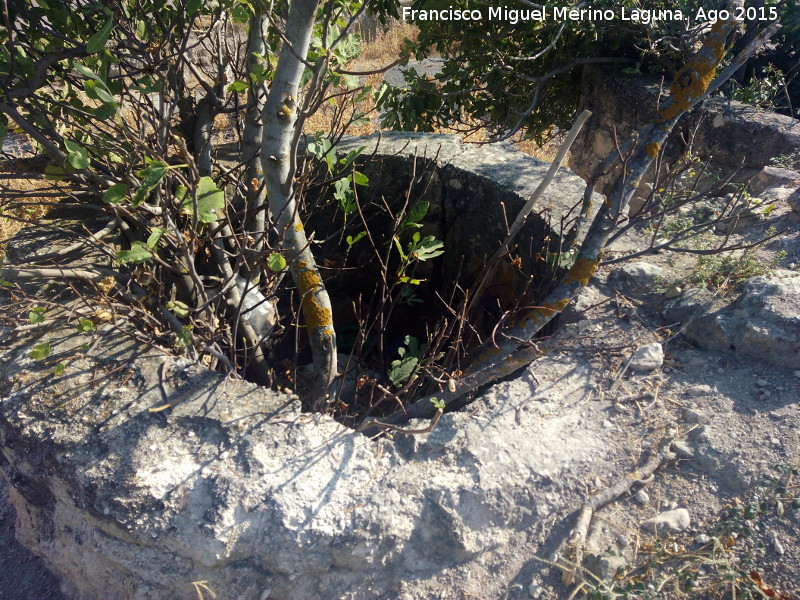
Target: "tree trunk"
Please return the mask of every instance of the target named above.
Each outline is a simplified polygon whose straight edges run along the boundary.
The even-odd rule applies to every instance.
[[[271,215],[283,240],[287,262],[301,298],[301,306],[312,352],[314,367],[314,381],[312,385],[312,401],[318,410],[325,406],[328,388],[336,374],[336,344],[330,300],[310,249],[298,211],[293,182],[296,170],[296,155],[292,143],[297,122],[298,88],[305,67],[303,62],[308,50],[318,4],[318,0],[298,0],[292,2],[286,25],[285,38],[279,57],[278,63],[262,115],[264,129],[261,159]]]
[[[263,130],[262,115],[265,99],[268,91],[266,85],[258,85],[249,80],[248,107],[243,134],[242,147],[242,158],[246,163],[244,178],[246,190],[244,207],[247,211],[246,222],[247,230],[257,239],[257,248],[261,248],[266,222],[264,171],[258,158],[263,141]],[[264,13],[260,5],[256,4],[254,14],[250,21],[247,49],[246,70],[249,77],[259,60],[255,55],[265,55],[265,44],[264,35],[269,25],[269,15]]]

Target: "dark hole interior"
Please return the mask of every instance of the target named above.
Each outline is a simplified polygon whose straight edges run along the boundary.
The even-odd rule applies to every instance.
[[[433,392],[429,378],[419,377],[415,384],[403,385],[390,376],[402,359],[416,352],[431,374],[440,378],[467,368],[471,353],[489,342],[498,322],[535,303],[549,291],[556,276],[558,238],[540,215],[533,216],[501,264],[469,320],[459,319],[466,298],[476,285],[490,255],[496,251],[524,201],[519,195],[482,176],[425,159],[399,155],[379,157],[354,167],[369,178],[368,186],[356,186],[356,209],[345,215],[341,201],[335,198],[332,185],[322,186],[317,196],[308,198],[308,205],[321,207],[306,220],[306,228],[315,242],[314,251],[332,301],[341,370],[348,373],[338,384],[335,408],[344,421],[356,421],[365,416],[385,414],[398,408],[398,400],[376,389],[376,384],[406,397]],[[398,245],[407,254],[416,234],[419,241],[431,237],[443,243],[441,256],[413,262],[404,270]],[[290,332],[273,349],[278,357],[296,356],[298,365],[312,361],[302,335]],[[420,203],[427,203],[427,210],[417,226],[401,227],[405,218],[419,212]],[[398,283],[401,275],[417,282]]]

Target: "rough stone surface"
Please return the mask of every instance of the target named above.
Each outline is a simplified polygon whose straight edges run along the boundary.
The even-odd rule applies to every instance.
[[[790,271],[786,277],[766,276],[754,277],[747,282],[739,298],[730,305],[705,315],[704,308],[708,306],[707,298],[711,295],[698,290],[666,305],[664,313],[667,319],[689,323],[685,333],[686,337],[705,348],[726,351],[733,351],[766,360],[775,364],[796,369],[800,366],[800,314],[797,309],[800,304],[800,277]]]
[[[751,193],[758,195],[771,188],[788,187],[797,187],[800,183],[800,172],[788,169],[771,166],[765,166],[751,181],[750,185]]]
[[[647,289],[663,279],[664,275],[664,271],[661,267],[645,262],[635,262],[628,264],[624,264],[612,269],[608,277],[609,284],[622,291],[629,291]]]
[[[796,213],[800,213],[800,188],[791,195],[786,199],[791,209]]]
[[[666,162],[670,163],[683,152],[687,140],[693,135],[691,146],[694,153],[705,158],[713,157],[715,167],[722,168],[726,175],[737,171],[737,181],[746,181],[758,174],[776,157],[791,155],[800,145],[800,120],[760,110],[738,102],[718,98],[708,100],[680,121],[666,144]],[[588,74],[585,79],[583,104],[595,115],[582,131],[571,150],[570,167],[583,177],[588,178],[595,166],[613,150],[615,137],[624,140],[644,125],[655,120],[661,87],[659,79],[636,76],[609,78],[599,70]]]
[[[672,510],[663,512],[656,516],[643,522],[642,527],[646,530],[662,535],[682,532],[689,528],[691,521],[690,515],[687,509],[682,508]]]
[[[672,450],[681,458],[686,459],[690,459],[694,457],[694,452],[693,448],[689,445],[683,442],[674,442],[672,445]]]
[[[633,355],[630,362],[630,366],[633,370],[645,372],[654,370],[659,368],[663,365],[664,357],[663,346],[659,343],[652,343],[641,347],[636,350]]]
[[[606,460],[603,440],[587,432],[575,416],[564,418],[545,405],[529,403],[534,380],[526,377],[493,387],[479,405],[477,414],[447,414],[429,435],[376,443],[325,418],[300,414],[298,400],[225,378],[152,351],[146,353],[110,334],[73,371],[53,381],[48,370],[27,358],[32,343],[23,343],[0,366],[4,392],[0,409],[0,439],[19,520],[17,534],[64,577],[65,590],[73,599],[147,599],[192,596],[191,581],[203,580],[227,598],[258,599],[269,588],[269,598],[338,598],[359,589],[351,598],[397,597],[389,590],[403,580],[435,577],[461,580],[466,569],[502,584],[503,574],[492,569],[505,548],[528,549],[527,531],[562,507],[558,495],[548,495],[594,462]],[[585,367],[572,364],[560,369],[557,358],[536,394],[563,396],[565,377],[573,380],[572,401],[582,396]],[[152,413],[147,408],[163,405],[161,373],[176,405],[168,411]],[[64,328],[53,331],[58,339],[80,345],[82,337]],[[92,384],[93,365],[103,372],[124,367]]]
[[[649,373],[621,372],[630,351],[666,325],[674,332],[681,327],[649,310],[662,296],[622,303],[604,282],[601,277],[574,306],[574,325],[556,333],[559,351],[536,362],[518,378],[492,387],[464,412],[446,415],[433,434],[366,443],[331,421],[298,413],[295,398],[262,394],[204,372],[154,349],[148,351],[117,336],[120,320],[78,340],[73,324],[11,330],[2,328],[28,323],[26,306],[1,306],[0,343],[7,355],[0,359],[0,464],[18,507],[17,534],[61,575],[69,598],[198,598],[193,582],[206,581],[219,598],[459,600],[465,597],[523,599],[533,590],[541,600],[559,600],[571,595],[557,571],[538,560],[553,557],[573,525],[576,511],[587,498],[631,477],[670,431],[684,432],[694,455],[659,471],[645,489],[653,500],[643,507],[624,497],[601,511],[590,530],[592,553],[617,552],[634,565],[644,534],[634,542],[619,531],[636,532],[643,519],[691,497],[692,531],[716,533],[720,512],[734,498],[763,500],[761,483],[798,451],[798,379],[788,370],[755,358],[688,347],[677,337],[665,342],[669,368]],[[786,506],[786,516],[764,515],[759,523],[768,554],[752,563],[773,587],[794,597],[800,595],[797,515]],[[475,189],[489,199],[489,180],[474,172],[453,186],[433,177],[434,188],[454,196]],[[698,291],[682,308],[688,316],[705,305],[730,303],[733,297]],[[32,362],[26,356],[45,330],[53,345],[52,361]],[[0,597],[15,600],[52,597],[49,592],[15,596],[25,586],[0,587]],[[647,259],[664,267],[668,278],[688,267],[656,255]],[[3,570],[22,578],[30,571],[18,569],[2,547]],[[181,401],[172,409],[150,414],[147,409],[164,403],[164,393]],[[54,296],[62,282],[42,286],[42,298],[66,305]],[[500,190],[511,206],[522,198],[511,183]],[[54,363],[68,357],[69,369],[59,378],[52,373]],[[687,389],[704,385],[711,393],[688,397]],[[786,553],[781,557],[767,535],[777,535]],[[96,340],[87,356],[72,351]],[[769,389],[769,399],[756,400],[756,391]],[[453,157],[467,150],[453,142]],[[14,260],[20,257],[18,245],[8,250]],[[129,359],[136,349],[146,363]],[[195,382],[206,391],[189,394]],[[743,543],[730,550],[746,555]],[[131,440],[117,452],[117,440]],[[397,166],[385,156],[387,171]]]
[[[468,595],[499,597],[546,537],[537,531],[538,524],[564,517],[581,503],[582,480],[609,470],[614,461],[610,430],[588,429],[577,412],[566,413],[555,406],[584,400],[591,365],[584,359],[544,356],[535,377],[528,373],[487,390],[472,411],[444,415],[430,434],[373,441],[325,417],[302,414],[298,399],[227,378],[135,340],[125,323],[117,321],[88,334],[78,332],[71,321],[84,305],[74,305],[60,281],[47,285],[48,299],[67,308],[49,310],[47,324],[23,334],[0,328],[5,351],[0,360],[0,444],[3,470],[17,514],[16,536],[62,578],[62,589],[72,600],[147,600],[197,597],[193,582],[203,582],[221,598],[254,599],[395,598],[406,583],[450,590],[452,598]],[[506,194],[506,209],[522,203],[547,165],[502,148],[489,155],[461,147],[453,138],[386,136],[420,157],[424,145],[441,163],[442,202],[465,202],[466,185]],[[23,240],[9,246],[9,256],[20,265],[53,240],[32,229]],[[581,179],[563,172],[546,202],[563,207],[584,188]],[[45,340],[52,344],[52,362],[30,359],[31,347]],[[525,177],[505,176],[501,186],[491,181],[510,160]],[[54,377],[53,366],[62,359],[68,364],[64,373]]]
[[[512,222],[549,170],[550,164],[518,151],[505,144],[477,146],[462,143],[457,136],[438,134],[414,134],[399,132],[384,132],[364,137],[345,137],[336,149],[343,154],[363,147],[362,155],[375,159],[358,166],[376,185],[360,195],[368,203],[370,199],[369,193],[378,194],[387,202],[401,205],[410,188],[412,197],[424,194],[430,204],[423,231],[444,241],[448,251],[441,259],[441,270],[437,273],[427,272],[433,266],[426,263],[418,267],[417,276],[430,282],[443,281],[450,285],[454,273],[461,273],[460,283],[467,288],[471,287],[474,275],[483,268],[487,256],[493,253],[507,233],[506,224]],[[518,252],[524,270],[531,273],[541,268],[530,248],[541,249],[550,244],[550,250],[555,251],[555,236],[550,226],[566,217],[584,192],[585,181],[562,167],[544,193],[519,236],[525,249]],[[527,279],[511,275],[492,287],[491,294],[500,296],[501,305],[508,306],[526,292]],[[323,227],[330,227],[330,216],[320,215]],[[374,258],[370,253],[361,258],[368,265]],[[306,228],[313,231],[317,224],[312,218]],[[368,252],[356,246],[353,257],[358,260],[358,252]],[[601,206],[600,196],[594,195],[594,206]]]

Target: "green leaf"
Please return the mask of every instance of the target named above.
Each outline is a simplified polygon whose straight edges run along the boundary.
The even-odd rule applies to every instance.
[[[54,367],[53,371],[53,375],[55,376],[59,376],[63,374],[67,366],[63,363],[59,363]]]
[[[176,190],[175,195],[175,199],[182,204],[188,192],[188,188],[183,185],[179,185]]]
[[[94,80],[89,80],[84,83],[84,91],[89,99],[99,99],[97,92],[98,83]],[[77,100],[73,99],[73,107],[75,104]]]
[[[419,226],[419,224],[427,214],[429,209],[429,202],[427,201],[421,200],[412,208],[403,224],[403,227],[408,227]]]
[[[166,308],[174,313],[177,317],[181,318],[185,318],[190,315],[190,310],[188,306],[184,303],[180,301],[176,300],[174,301],[170,301],[166,303]]]
[[[185,7],[186,15],[190,17],[194,16],[194,15],[199,9],[202,5],[202,0],[187,0]]]
[[[178,341],[182,344],[187,347],[191,345],[191,332],[194,326],[190,325],[184,325],[181,330],[178,334]]]
[[[160,80],[156,79],[149,75],[147,75],[137,80],[134,89],[138,89],[142,94],[149,94],[158,92],[162,89],[162,84]]]
[[[65,145],[68,152],[67,161],[75,170],[82,170],[88,168],[90,164],[89,154],[87,150],[78,144],[69,140],[65,140]]]
[[[139,171],[137,174],[143,180],[141,185],[153,188],[156,186],[168,171],[169,167],[166,163],[158,160],[153,160],[147,167]]]
[[[247,3],[241,2],[236,4],[233,8],[231,12],[231,20],[235,23],[243,24],[249,22],[252,12],[250,8]]]
[[[444,253],[443,242],[439,240],[437,240],[431,235],[424,238],[417,247],[412,250],[413,254],[412,258],[415,258],[420,261],[425,261],[439,256]],[[415,234],[416,237],[419,234]]]
[[[46,307],[33,307],[29,313],[28,317],[30,324],[35,324],[43,322],[45,319],[44,314],[46,311]]]
[[[147,23],[143,20],[137,22],[135,30],[136,37],[145,42],[149,42],[148,28]]]
[[[362,231],[355,236],[350,236],[349,234],[346,238],[346,243],[348,244],[348,248],[350,248],[361,239],[366,235],[366,231]]]
[[[238,80],[229,84],[226,89],[230,92],[241,93],[246,92],[249,88],[248,84],[242,81]]]
[[[363,151],[367,146],[362,146],[355,150],[350,151],[346,156],[339,160],[339,163],[345,168],[351,164]]]
[[[9,288],[13,288],[16,286],[13,283],[3,279],[0,279],[0,287]]]
[[[94,323],[88,318],[81,318],[78,323],[77,326],[78,331],[82,333],[90,333],[94,331],[95,327]]]
[[[104,102],[101,106],[96,108],[91,111],[97,119],[102,120],[107,120],[113,117],[117,114],[118,106],[115,102]]]
[[[63,167],[56,165],[46,165],[44,172],[46,177],[51,180],[55,181],[59,181],[64,179],[67,173]]]
[[[107,43],[115,24],[114,18],[111,16],[108,17],[100,29],[95,34],[91,36],[87,43],[87,52],[93,54],[102,51],[105,47]]]
[[[90,69],[84,65],[80,63],[74,63],[73,66],[77,71],[89,79],[100,82],[105,86],[105,84],[100,77],[96,74]]]
[[[426,280],[421,279],[417,279],[406,276],[401,276],[397,279],[401,283],[407,283],[411,285],[419,285]]]
[[[400,387],[407,382],[417,368],[419,360],[414,356],[393,361],[388,372],[388,377],[394,386]]]
[[[131,205],[135,207],[141,204],[148,197],[150,193],[159,183],[169,169],[169,165],[161,161],[153,160],[147,167],[139,171],[137,174],[143,180],[141,186],[137,189],[132,198]]]
[[[120,250],[116,257],[120,264],[134,263],[136,264],[145,262],[151,260],[154,256],[150,249],[142,242],[137,241],[132,243],[132,246],[130,250]]]
[[[444,410],[446,407],[444,400],[434,397],[430,399],[430,400],[435,409],[441,410]]]
[[[412,336],[405,336],[403,341],[404,346],[399,347],[397,351],[401,358],[392,362],[389,370],[387,374],[390,380],[396,387],[400,387],[410,379],[416,370],[420,359],[424,352],[424,348],[420,348],[419,340]]]
[[[32,350],[29,354],[29,358],[36,360],[41,360],[47,358],[51,353],[51,346],[49,342],[45,342],[35,345]]]
[[[98,84],[94,86],[94,92],[99,100],[105,103],[109,104],[113,104],[116,106],[115,98],[110,92],[110,91],[101,85]]]
[[[369,178],[361,172],[354,171],[352,176],[353,182],[357,185],[366,186],[369,182]]]
[[[398,252],[400,254],[401,260],[405,261],[407,259],[407,255],[404,252],[401,245],[400,241],[397,236],[393,236],[392,241],[393,241]]]
[[[125,183],[119,182],[112,185],[104,194],[102,198],[103,202],[116,205],[121,204],[127,196],[129,189]]]
[[[344,74],[341,80],[342,85],[348,89],[353,89],[357,87],[360,81],[358,76]]]
[[[275,272],[279,272],[286,268],[287,263],[284,257],[280,253],[274,252],[269,255],[267,260],[267,264],[270,269]]]
[[[357,209],[355,201],[355,196],[350,178],[341,178],[334,185],[335,190],[333,195],[335,199],[339,201],[339,204],[346,217]]]
[[[216,221],[218,217],[218,211],[221,211],[225,205],[224,191],[217,188],[212,178],[204,175],[199,181],[196,192],[197,202],[197,218],[200,222],[207,223],[212,223]],[[191,215],[193,211],[192,197],[187,197],[183,202],[181,208],[182,213]]]
[[[147,240],[146,245],[150,250],[155,249],[160,239],[164,234],[167,230],[165,228],[155,227],[151,227],[151,233]]]

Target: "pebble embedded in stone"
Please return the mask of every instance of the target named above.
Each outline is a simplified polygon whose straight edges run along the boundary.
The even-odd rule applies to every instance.
[[[683,442],[677,441],[672,444],[671,448],[680,458],[689,459],[694,458],[694,449],[690,446]]]
[[[615,268],[609,273],[608,280],[609,284],[621,290],[636,290],[649,287],[663,279],[665,272],[661,267],[645,262],[637,262],[620,266]]]
[[[785,549],[778,537],[776,533],[773,532],[771,536],[772,540],[773,547],[776,553],[781,556],[785,553]]]
[[[711,539],[708,535],[704,534],[700,534],[696,537],[696,541],[700,544],[704,544],[703,545],[708,543],[712,540]]]
[[[604,420],[602,423],[602,428],[607,429],[612,427],[614,425],[608,420]]]
[[[646,372],[655,370],[661,367],[664,361],[664,352],[661,343],[652,343],[638,348],[633,355],[630,362],[630,368],[637,371]]]
[[[691,523],[690,515],[687,509],[682,508],[666,511],[642,523],[642,528],[659,535],[683,532],[688,529]]]
[[[650,499],[649,495],[648,495],[644,489],[640,489],[635,493],[633,497],[636,502],[641,505],[645,505],[649,503]]]
[[[673,284],[668,287],[664,293],[665,298],[669,299],[673,299],[679,297],[682,293],[682,287],[676,284]]]
[[[707,423],[709,420],[707,416],[700,412],[693,409],[687,409],[684,413],[683,417],[686,422],[690,424],[696,424]]]
[[[704,384],[699,384],[688,387],[685,391],[685,394],[690,397],[698,397],[711,395],[713,393],[713,389],[710,385]]]
[[[536,583],[531,583],[528,588],[528,593],[530,597],[535,599],[540,597],[543,591],[540,585]]]

